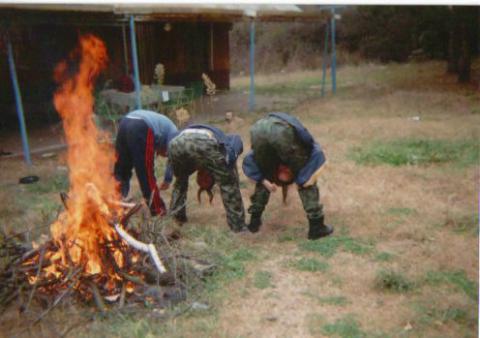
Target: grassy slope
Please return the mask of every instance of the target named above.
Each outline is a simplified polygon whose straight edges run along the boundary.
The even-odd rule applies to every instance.
[[[98,318],[82,330],[73,331],[73,335],[134,337],[165,335],[176,337],[195,337],[336,336],[474,337],[477,331],[478,239],[478,216],[475,203],[478,177],[475,165],[457,165],[453,162],[427,163],[397,167],[386,164],[364,165],[351,159],[352,152],[397,140],[422,139],[440,139],[446,142],[479,142],[480,96],[469,88],[456,86],[453,79],[444,76],[441,63],[403,65],[344,67],[338,73],[338,96],[318,99],[319,88],[315,83],[321,72],[301,72],[256,78],[260,94],[289,96],[298,101],[294,111],[324,147],[329,161],[328,167],[319,183],[327,220],[336,227],[335,236],[315,242],[306,241],[306,220],[295,189],[290,190],[289,204],[283,208],[279,194],[272,197],[264,216],[264,225],[257,235],[235,235],[227,230],[218,193],[213,208],[199,208],[190,193],[189,223],[181,230],[184,236],[180,244],[186,250],[202,250],[201,254],[217,262],[220,271],[207,280],[204,290],[193,291],[189,298],[210,305],[208,310],[191,310],[173,319],[163,320],[143,316]],[[8,183],[18,177],[20,164],[2,162],[2,224],[23,227],[27,224],[39,224],[54,217],[57,200],[56,191],[63,186],[56,160],[42,160],[36,169],[49,179],[46,190],[36,191]],[[235,129],[243,135],[248,147],[248,127],[259,115],[246,116]],[[242,192],[246,206],[253,187],[242,174]],[[232,80],[233,90],[243,90],[248,83],[246,78]]]

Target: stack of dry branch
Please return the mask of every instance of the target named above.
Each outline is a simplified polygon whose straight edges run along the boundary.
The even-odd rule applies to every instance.
[[[55,261],[56,253],[60,251],[68,252],[68,246],[76,244],[64,241],[60,243],[48,240],[34,248],[23,243],[19,235],[0,234],[0,253],[3,257],[0,275],[0,306],[3,310],[14,304],[18,305],[20,313],[26,312],[34,302],[43,309],[34,321],[39,321],[51,310],[66,300],[74,298],[76,302],[89,304],[94,303],[99,310],[103,312],[113,309],[121,309],[132,305],[147,304],[161,309],[185,299],[187,290],[187,281],[194,276],[202,278],[215,268],[206,262],[181,254],[171,243],[179,237],[167,238],[161,234],[155,244],[147,244],[137,240],[140,234],[122,227],[128,223],[130,217],[140,209],[142,205],[138,204],[130,208],[119,222],[112,224],[119,236],[114,240],[104,243],[103,247],[101,272],[93,274],[85,273],[86,262],[80,260],[83,264],[73,264],[67,253],[67,262],[53,273],[48,269]],[[119,252],[123,258],[121,266],[117,263]],[[67,196],[62,193],[62,201],[66,202]],[[162,250],[160,255],[157,250],[158,246]]]

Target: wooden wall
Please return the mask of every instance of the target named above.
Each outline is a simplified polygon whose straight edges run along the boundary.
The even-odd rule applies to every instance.
[[[228,35],[230,24],[194,22],[169,22],[170,30],[165,30],[166,22],[156,22],[154,23],[138,23],[137,28],[140,70],[142,83],[149,84],[153,82],[153,74],[156,63],[162,63],[165,67],[165,81],[169,84],[185,85],[192,82],[201,81],[201,73],[207,73],[220,89],[229,89],[229,52]]]
[[[21,90],[27,120],[57,120],[56,113],[51,102],[56,85],[52,79],[54,66],[76,47],[78,34],[93,33],[105,41],[109,55],[109,66],[96,84],[99,89],[110,79],[114,82],[126,73],[126,65],[122,30],[122,26],[75,26],[48,24],[41,24],[33,26],[22,26],[14,31],[13,38],[14,52],[18,78]],[[201,73],[206,72],[220,89],[229,89],[229,43],[228,34],[232,24],[197,22],[170,22],[171,27],[169,31],[165,30],[166,22],[136,23],[137,40],[141,80],[142,84],[150,84],[154,82],[154,68],[158,62],[165,65],[165,84],[188,86],[195,82],[201,82]],[[8,66],[5,44],[1,42],[0,47],[0,122],[0,126],[8,121],[17,123],[14,98]],[[131,70],[131,48],[129,36],[130,31],[127,24],[126,29],[128,61]]]

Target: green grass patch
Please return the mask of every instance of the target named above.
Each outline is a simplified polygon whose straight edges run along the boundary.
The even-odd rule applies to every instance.
[[[357,338],[368,337],[367,333],[363,331],[360,327],[359,323],[356,321],[352,315],[348,315],[337,320],[333,323],[324,324],[322,328],[322,333],[327,336],[333,336],[345,338]]]
[[[448,284],[454,286],[457,290],[461,290],[471,298],[471,299],[476,300],[478,297],[478,287],[476,283],[468,278],[465,271],[428,271],[426,277],[425,282],[431,285]]]
[[[383,262],[388,262],[392,260],[395,256],[392,254],[388,252],[380,252],[376,254],[375,259],[376,261]]]
[[[234,242],[234,237],[231,236],[231,231],[223,228],[219,228],[207,227],[195,224],[189,224],[189,227],[185,228],[185,234],[188,238],[192,240],[201,241],[205,242],[210,250],[216,251],[230,256],[234,254],[238,250],[242,248]]]
[[[346,297],[342,296],[320,296],[315,293],[308,291],[301,293],[306,296],[307,296],[316,300],[320,303],[326,305],[344,306],[350,303]]]
[[[218,317],[217,313],[210,311],[205,311],[199,312],[190,310],[189,312],[179,317],[170,317],[166,313],[162,314],[152,315],[152,310],[137,309],[137,313],[133,314],[127,314],[117,313],[109,314],[96,318],[86,327],[72,330],[73,336],[84,337],[107,337],[130,338],[159,337],[170,337],[174,338],[191,337],[214,337],[218,327]],[[179,307],[176,311],[183,311]]]
[[[361,148],[360,147],[352,148],[348,156],[358,164],[365,165],[374,165],[387,164],[392,166],[413,165],[421,165],[451,162],[461,167],[465,166],[478,164],[480,158],[479,153],[479,142],[476,140],[458,140],[452,141],[446,140],[412,139],[399,139],[391,141],[378,141]]]
[[[300,79],[288,80],[278,83],[256,83],[255,89],[257,94],[266,95],[293,96],[300,95],[305,96],[308,91],[312,91],[311,95],[315,95],[319,96],[320,92],[320,88],[310,88],[313,86],[319,86],[320,84],[318,77],[304,77]],[[232,89],[237,91],[248,89],[248,85],[239,85]]]
[[[458,307],[450,307],[444,308],[440,307],[430,304],[415,304],[414,309],[416,313],[415,319],[415,323],[421,327],[427,327],[439,322],[443,324],[450,322],[455,322],[461,325],[468,326],[474,325],[476,321],[475,316],[471,313],[469,313],[466,309]]]
[[[231,257],[233,260],[240,261],[249,261],[254,260],[258,257],[256,255],[251,249],[247,248],[241,248],[235,251],[234,251]]]
[[[53,192],[67,192],[69,185],[68,177],[66,173],[59,173],[57,172],[54,176],[50,177],[41,177],[39,181],[33,184],[25,185],[28,192],[37,194],[41,194]]]
[[[213,228],[191,225],[185,232],[188,237],[196,240],[205,242],[206,245],[202,252],[196,252],[199,250],[194,250],[192,254],[200,257],[210,262],[214,263],[217,267],[212,275],[207,278],[203,286],[209,293],[217,291],[227,284],[235,280],[240,279],[245,277],[245,265],[250,261],[256,259],[256,254],[253,249],[243,246],[236,242],[231,235],[230,230]]]
[[[303,227],[301,227],[296,228],[288,228],[277,235],[277,240],[279,243],[295,241],[299,239],[303,239],[305,235],[305,228]]]
[[[294,241],[296,238],[297,237],[290,233],[285,233],[277,236],[277,241],[280,243]]]
[[[367,242],[359,239],[355,239],[351,237],[342,235],[340,236],[332,236],[324,238],[314,241],[306,240],[299,243],[299,248],[306,251],[319,253],[321,255],[325,257],[332,257],[340,248],[347,252],[350,252],[354,254],[361,255],[367,254],[372,252],[374,248],[373,244]]]
[[[406,276],[401,273],[397,272],[393,270],[387,270],[383,269],[378,271],[375,279],[375,285],[378,289],[390,291],[397,292],[401,293],[411,291],[415,287],[415,283],[409,280]]]
[[[350,303],[345,296],[325,296],[323,297],[318,297],[319,302],[323,304],[331,305],[342,306],[346,305]]]
[[[221,265],[220,270],[217,276],[220,277],[226,281],[230,281],[232,280],[241,278],[245,276],[245,269],[243,261],[234,258],[230,256],[226,256]]]
[[[272,282],[272,276],[270,272],[266,271],[256,271],[253,278],[253,286],[259,289],[265,289],[271,287],[273,287]]]
[[[418,213],[417,212],[415,209],[409,208],[390,208],[387,210],[387,214],[395,216],[408,216],[414,214]]]
[[[329,264],[325,262],[320,261],[316,259],[310,258],[301,258],[301,259],[293,263],[293,266],[297,269],[301,271],[316,272],[321,271],[319,272],[324,272],[328,270],[329,266]]]
[[[478,213],[473,215],[464,215],[453,217],[448,217],[443,225],[448,228],[455,233],[460,234],[474,234],[478,235],[479,231],[479,217]]]

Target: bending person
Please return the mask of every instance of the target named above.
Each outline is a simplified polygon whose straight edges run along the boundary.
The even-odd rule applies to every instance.
[[[156,153],[163,157],[167,157],[168,144],[178,132],[174,123],[167,117],[163,115],[152,111],[142,110],[136,110],[127,114],[120,122],[116,140],[116,145],[117,159],[114,169],[114,175],[119,182],[122,196],[127,197],[130,187],[129,183],[132,175],[132,170],[134,167],[142,192],[143,196],[149,206],[152,216],[158,215],[162,216],[166,214],[166,209],[165,204],[160,195],[159,190],[167,190],[172,179],[172,172],[170,167],[167,163],[163,181],[159,189],[157,186],[154,170],[154,158]]]
[[[325,157],[318,143],[314,141],[313,137],[297,118],[285,113],[270,113],[267,117],[260,119],[251,127],[250,132],[252,149],[247,154],[243,162],[243,168],[245,175],[256,182],[255,191],[251,198],[251,205],[247,211],[252,215],[248,227],[251,232],[257,232],[262,224],[261,217],[269,199],[270,193],[276,191],[277,186],[282,186],[285,194],[287,185],[297,183],[300,198],[309,221],[308,239],[317,239],[333,233],[333,227],[324,224],[324,218],[323,207],[319,200],[319,192],[316,181],[325,162]]]
[[[226,212],[227,222],[232,231],[237,232],[246,230],[244,208],[242,198],[240,193],[238,173],[236,167],[236,160],[243,151],[243,144],[239,135],[226,135],[219,129],[213,126],[197,124],[189,126],[171,141],[169,146],[168,155],[175,179],[171,200],[170,211],[180,223],[186,222],[186,204],[189,176],[198,170],[197,181],[202,189],[209,191],[215,183],[219,185],[223,202]]]

